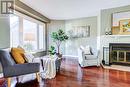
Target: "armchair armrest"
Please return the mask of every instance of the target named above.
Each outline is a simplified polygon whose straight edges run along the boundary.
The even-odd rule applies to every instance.
[[[78,59],[79,63],[82,63],[85,59],[85,55],[83,51],[79,48],[78,51]]]
[[[97,59],[97,56],[93,55],[85,55],[85,60],[90,60]]]
[[[22,75],[34,73],[39,72],[39,68],[40,64],[38,63],[26,63],[24,64],[14,64],[16,65],[6,67],[6,70],[4,72],[4,76],[6,77],[10,77]]]

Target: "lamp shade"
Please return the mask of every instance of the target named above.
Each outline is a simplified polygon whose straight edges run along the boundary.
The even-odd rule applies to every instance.
[[[35,34],[33,33],[25,33],[24,36],[24,40],[27,41],[35,41]]]

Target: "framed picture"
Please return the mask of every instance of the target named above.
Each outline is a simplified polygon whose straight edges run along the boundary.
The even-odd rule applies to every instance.
[[[130,19],[123,19],[125,20],[121,20],[119,21],[120,29],[120,33],[123,34],[130,34]]]
[[[130,35],[130,11],[126,11],[128,12],[123,12],[113,13],[112,16],[112,34],[115,35]]]
[[[67,32],[70,38],[83,38],[91,36],[90,35],[90,26],[72,26],[72,29],[68,31]]]

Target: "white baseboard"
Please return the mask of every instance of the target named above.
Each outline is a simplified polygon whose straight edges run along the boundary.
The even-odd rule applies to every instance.
[[[71,58],[78,59],[78,56],[70,55],[63,55],[63,57],[67,58]]]

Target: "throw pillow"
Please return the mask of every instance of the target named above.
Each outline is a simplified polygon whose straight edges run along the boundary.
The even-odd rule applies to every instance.
[[[33,60],[34,56],[30,53],[24,53],[25,58],[27,59],[29,63],[33,62]]]
[[[80,48],[83,52],[85,48],[82,46],[80,46]]]
[[[91,55],[90,48],[91,47],[87,45],[84,50],[84,54],[89,55]]]
[[[24,46],[18,45],[17,48],[19,48],[25,51],[23,47]]]
[[[24,50],[25,53],[25,50],[24,50],[23,46],[19,45],[16,47],[21,49]],[[25,61],[28,62],[28,59],[26,57],[24,57]],[[24,55],[25,56],[25,55]]]
[[[25,63],[26,62],[24,58],[24,55],[25,51],[23,49],[19,48],[11,48],[11,53],[16,63],[21,64]]]

